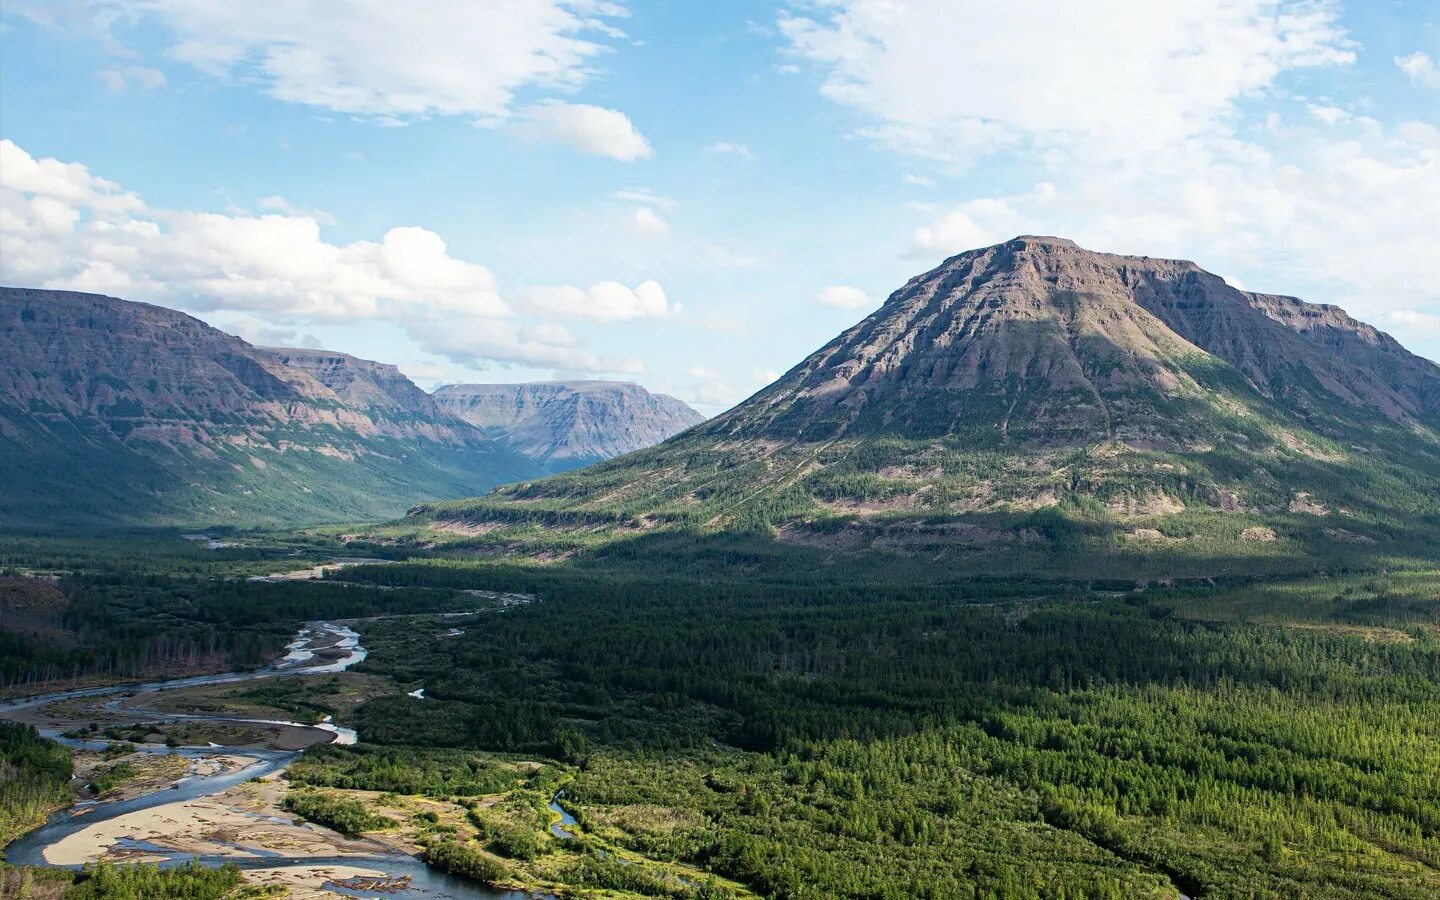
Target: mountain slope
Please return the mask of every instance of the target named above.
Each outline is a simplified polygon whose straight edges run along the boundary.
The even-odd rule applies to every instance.
[[[741,405],[669,442],[571,475],[507,487],[486,498],[427,507],[416,517],[454,531],[513,526],[518,540],[536,522],[640,534],[667,527],[760,531],[785,541],[823,547],[953,554],[1006,548],[1017,554],[1087,548],[1086,552],[1183,553],[1215,559],[1286,556],[1338,560],[1362,552],[1435,553],[1440,514],[1440,368],[1334,308],[1236,290],[1192,263],[1089,252],[1063,239],[1023,237],[951,258],[898,290],[878,309]]]
[[[388,516],[421,499],[473,493],[537,471],[529,462],[495,445],[473,428],[444,413],[392,367],[315,351],[265,351],[174,310],[90,294],[0,288],[0,340],[7,349],[0,363],[0,458],[8,474],[0,488],[0,522],[107,520],[135,522],[235,523],[340,520]]]
[[[634,383],[597,381],[558,381],[522,384],[472,384],[443,386],[434,393],[435,400],[446,410],[480,428],[506,446],[553,471],[574,468],[649,447],[703,421],[704,417],[676,398],[651,393]]]

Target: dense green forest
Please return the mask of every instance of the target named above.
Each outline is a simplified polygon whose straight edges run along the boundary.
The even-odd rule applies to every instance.
[[[33,685],[64,686],[84,679],[114,681],[252,668],[273,660],[305,620],[447,610],[474,604],[452,590],[415,589],[384,591],[315,582],[250,582],[243,576],[298,566],[292,556],[282,563],[267,558],[276,554],[239,551],[207,558],[192,556],[173,534],[168,542],[174,555],[138,553],[130,563],[106,541],[95,540],[93,554],[86,558],[83,540],[17,542],[8,546],[12,569],[0,569],[0,688],[24,689]],[[60,572],[47,582],[18,575],[36,570]]]
[[[436,824],[424,846],[433,864],[493,881],[511,864],[537,865],[572,886],[636,896],[734,896],[739,886],[776,898],[1176,898],[1428,898],[1440,895],[1440,585],[1434,569],[1357,569],[1278,579],[1255,574],[1152,581],[1109,570],[1003,575],[831,563],[743,535],[697,541],[654,566],[640,553],[554,565],[467,561],[411,547],[409,563],[346,569],[343,584],[253,584],[194,560],[175,572],[72,566],[56,586],[68,599],[66,627],[90,637],[68,649],[102,661],[107,642],[209,632],[277,648],[303,619],[466,609],[469,589],[512,591],[537,598],[466,620],[462,634],[437,640],[446,623],[384,618],[358,623],[370,655],[357,672],[426,690],[423,703],[394,691],[364,702],[347,720],[365,739],[357,748],[316,747],[291,768],[291,811],[352,833],[390,825],[348,790],[445,800],[510,796],[539,818],[523,827],[471,802],[469,841]],[[582,834],[571,843],[547,835],[543,801],[560,788]],[[611,858],[614,848],[719,879],[724,889]],[[46,744],[19,732],[6,740],[42,761]],[[293,706],[305,704],[289,684],[269,686]]]
[[[234,864],[209,869],[196,861],[168,869],[163,869],[150,865],[134,865],[120,866],[103,863],[85,868],[63,895],[64,900],[222,900],[247,900],[280,895],[258,886],[242,886],[243,876]]]
[[[1389,607],[1355,601],[1387,591],[1373,576],[1334,577],[1319,619],[1299,627],[1190,620],[1189,607],[1222,591],[1240,595],[1279,589],[1259,582],[1120,591],[1074,582],[976,580],[914,585],[863,582],[807,587],[805,572],[766,581],[642,579],[453,563],[375,568],[352,576],[402,583],[478,584],[539,594],[540,603],[498,614],[453,642],[437,642],[394,623],[375,622],[365,632],[374,653],[363,668],[426,687],[426,703],[380,698],[360,708],[358,726],[367,741],[552,755],[576,767],[566,794],[582,824],[633,807],[700,812],[694,826],[638,842],[648,856],[688,861],[777,897],[1113,897],[1160,896],[1418,898],[1440,895],[1440,667],[1436,585],[1407,586],[1406,615],[1389,622],[1383,641],[1362,631]]]
[[[70,801],[69,782],[72,770],[71,751],[51,741],[42,739],[32,726],[0,722],[0,848],[19,835],[43,822],[48,813]]]

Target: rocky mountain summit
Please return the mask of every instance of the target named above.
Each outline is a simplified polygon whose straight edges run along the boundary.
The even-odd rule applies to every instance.
[[[509,448],[555,471],[614,457],[657,444],[703,421],[704,417],[683,402],[667,395],[653,394],[633,382],[587,381],[557,381],[519,384],[467,384],[439,387],[434,398],[447,411],[478,427]]]
[[[812,355],[765,390],[706,429],[716,435],[792,435],[815,441],[878,432],[921,438],[960,434],[979,444],[1086,444],[1118,439],[1134,446],[1178,447],[1236,431],[1237,403],[1276,404],[1294,416],[1349,420],[1379,413],[1397,424],[1433,423],[1440,414],[1440,367],[1405,351],[1395,340],[1337,309],[1283,297],[1241,292],[1190,262],[1093,253],[1063,239],[1028,236],[951,258],[894,293],[881,308]]]
[[[958,547],[1059,547],[1064,533],[1110,548],[1202,547],[1210,554],[1304,553],[1326,543],[1332,560],[1346,547],[1415,546],[1440,525],[1440,366],[1407,352],[1392,338],[1332,307],[1238,290],[1191,262],[1096,253],[1059,238],[1024,236],[950,258],[897,290],[880,307],[744,403],[666,443],[574,474],[506,487],[487,497],[432,506],[417,513],[447,527],[523,527],[532,522],[645,531],[674,527],[766,532],[783,541],[853,549],[952,552]]]

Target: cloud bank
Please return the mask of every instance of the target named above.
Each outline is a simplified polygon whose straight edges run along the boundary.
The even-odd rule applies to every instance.
[[[8,283],[102,293],[235,318],[254,334],[277,334],[294,325],[375,320],[397,324],[425,350],[463,364],[498,362],[591,373],[638,371],[636,361],[608,359],[589,350],[565,326],[564,321],[610,322],[671,316],[679,312],[658,283],[649,280],[632,289],[615,282],[601,282],[585,289],[564,285],[517,290],[504,297],[490,268],[454,256],[440,235],[415,225],[390,228],[379,239],[340,244],[326,241],[315,215],[296,212],[228,214],[150,208],[138,196],[74,163],[35,158],[10,140],[0,140],[0,237],[6,249],[0,260],[0,278]],[[290,209],[281,197],[262,200],[267,208]]]

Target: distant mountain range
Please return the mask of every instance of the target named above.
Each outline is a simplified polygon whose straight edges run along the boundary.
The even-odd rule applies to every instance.
[[[878,309],[742,404],[666,443],[574,473],[501,489],[488,497],[428,506],[415,514],[453,531],[485,526],[487,541],[503,540],[497,525],[597,528],[636,533],[667,529],[760,530],[783,542],[835,549],[951,554],[1001,546],[1025,553],[1082,541],[1117,552],[1182,552],[1218,556],[1320,552],[1339,560],[1345,547],[1436,555],[1440,542],[1440,367],[1332,306],[1238,290],[1190,262],[1095,253],[1058,238],[1027,236],[956,256],[904,285]]]
[[[633,383],[598,381],[558,381],[520,384],[471,384],[443,386],[433,396],[443,409],[481,429],[508,448],[538,462],[553,472],[576,468],[654,445],[705,420],[703,416],[675,397],[653,394]]]
[[[652,420],[634,427],[623,408],[605,414],[603,391],[589,391],[594,403],[571,423],[558,415],[527,424],[528,443],[499,442],[412,383],[396,367],[323,350],[256,347],[175,310],[84,293],[0,287],[0,519],[0,523],[45,524],[94,521],[203,524],[339,521],[390,517],[423,500],[464,496],[592,459],[643,434],[666,437]],[[615,385],[612,389],[632,403],[638,386]],[[583,445],[590,455],[566,453],[555,449]],[[581,429],[578,437],[564,433],[567,423]]]

